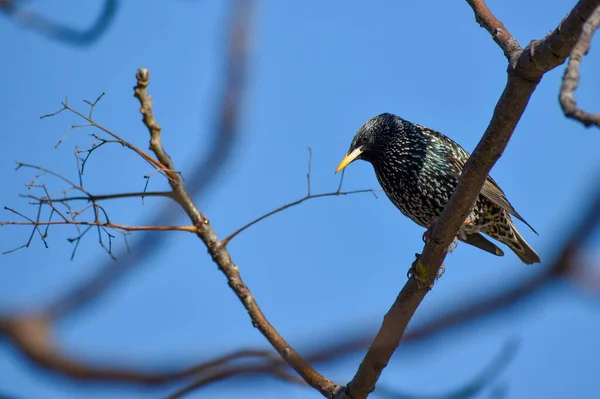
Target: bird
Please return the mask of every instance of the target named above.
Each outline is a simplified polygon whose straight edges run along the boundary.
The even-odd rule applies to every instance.
[[[425,238],[444,208],[455,188],[470,154],[456,142],[439,132],[421,125],[411,122],[391,113],[382,113],[370,119],[362,125],[353,138],[349,150],[336,169],[337,174],[354,161],[361,160],[371,163],[378,181],[389,200],[406,216],[419,225],[426,228]],[[517,230],[511,217],[518,219],[528,226],[534,233],[538,234],[532,226],[523,219],[510,203],[497,183],[488,175],[472,211],[461,227],[456,238],[461,241],[498,256],[503,256],[504,252],[495,244],[481,234],[486,235],[509,247],[524,264],[540,263],[540,257]]]

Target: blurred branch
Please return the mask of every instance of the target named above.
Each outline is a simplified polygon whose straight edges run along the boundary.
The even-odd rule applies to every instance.
[[[579,84],[580,74],[580,67],[583,57],[588,53],[593,35],[600,25],[600,5],[587,20],[583,26],[581,34],[571,52],[568,64],[563,77],[559,98],[561,106],[566,116],[580,121],[587,127],[594,125],[600,127],[600,114],[591,114],[577,107],[574,94]]]
[[[583,21],[589,17],[598,4],[600,0],[581,0],[555,31],[540,41],[533,41],[523,51],[516,48],[507,56],[509,63],[507,84],[497,104],[491,121],[485,133],[466,164],[458,184],[444,210],[437,220],[432,230],[431,237],[411,269],[416,271],[402,289],[385,317],[381,327],[359,367],[357,373],[338,397],[346,399],[364,399],[375,389],[375,384],[397,348],[410,320],[437,277],[448,249],[462,224],[470,212],[492,167],[504,151],[527,105],[530,98],[544,74],[562,63],[571,50],[580,32]],[[477,14],[483,9],[474,9],[479,21],[487,18]]]
[[[500,373],[505,370],[511,360],[515,357],[518,348],[517,341],[508,341],[496,358],[478,375],[461,387],[450,392],[434,395],[405,394],[388,388],[378,387],[374,393],[377,396],[386,399],[467,399],[479,394],[497,378]]]
[[[277,376],[283,376],[284,372],[280,370],[274,371],[267,367],[257,367],[253,365],[230,365],[237,361],[247,359],[257,359],[270,364],[274,358],[273,352],[264,350],[240,350],[213,359],[197,365],[168,371],[156,372],[147,372],[137,369],[127,369],[114,365],[101,367],[68,357],[55,345],[50,333],[50,320],[43,315],[34,315],[14,317],[5,317],[0,320],[0,333],[9,338],[33,364],[43,367],[47,370],[79,380],[120,382],[135,383],[145,385],[156,385],[185,380],[192,378],[212,378],[214,382],[219,379],[215,376],[217,372],[221,374],[225,372],[231,377],[240,374],[271,374]]]
[[[518,342],[515,340],[510,340],[504,346],[498,355],[485,369],[464,385],[450,392],[436,395],[406,394],[390,388],[378,387],[374,394],[385,399],[468,399],[478,394],[490,384],[499,374],[503,372],[515,356],[518,348]],[[174,393],[168,396],[168,399],[176,399],[216,381],[216,377],[235,371],[236,370],[230,369],[218,373],[214,376],[204,376],[193,383],[178,390]],[[264,365],[257,365],[258,368],[262,367],[280,372],[284,372],[285,363],[279,358]],[[307,360],[315,363],[319,361],[318,356],[314,356],[308,355]],[[245,372],[236,372],[235,376],[242,376],[247,372],[257,371],[250,368],[246,368]],[[299,383],[303,383],[303,380],[290,379],[289,382]],[[288,380],[289,376],[281,375],[281,380]],[[272,376],[272,373],[266,373],[261,376]],[[325,359],[320,360],[336,360],[333,358]]]
[[[93,44],[104,35],[114,20],[118,9],[119,4],[117,0],[104,0],[104,5],[98,17],[93,25],[89,28],[85,30],[79,30],[56,23],[36,12],[22,10],[18,4],[23,1],[17,0],[2,0],[0,3],[0,10],[4,12],[8,17],[25,28],[39,33],[51,39],[60,41],[75,46],[88,46]]]
[[[211,375],[204,376],[190,384],[181,388],[167,397],[167,399],[178,399],[198,389],[219,381],[233,377],[238,377],[248,375],[260,375],[262,374],[260,370],[264,370],[264,375],[278,378],[285,381],[297,384],[305,384],[304,380],[288,373],[279,366],[281,360],[262,366],[252,367],[242,366],[227,368],[229,369],[218,370]]]
[[[231,149],[238,137],[239,131],[237,127],[245,82],[245,72],[249,50],[250,22],[254,4],[252,0],[231,0],[231,20],[227,30],[227,43],[225,47],[225,81],[221,92],[217,96],[221,102],[220,107],[215,113],[217,117],[215,127],[211,129],[212,143],[206,151],[207,156],[196,165],[187,169],[187,189],[191,196],[197,197],[217,176],[231,153]],[[144,233],[140,235],[137,240],[130,245],[131,250],[119,257],[119,262],[108,261],[99,267],[99,272],[84,281],[60,298],[52,305],[59,317],[69,316],[96,300],[112,285],[137,265],[142,265],[163,247],[168,241],[162,236]],[[150,225],[168,225],[179,216],[179,208],[166,205],[162,211],[155,212],[155,217],[146,224]]]

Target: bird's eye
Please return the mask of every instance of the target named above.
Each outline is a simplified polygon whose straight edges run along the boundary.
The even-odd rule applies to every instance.
[[[368,138],[366,136],[362,136],[364,137],[361,137],[359,141],[361,145],[362,144],[366,144],[368,142]]]

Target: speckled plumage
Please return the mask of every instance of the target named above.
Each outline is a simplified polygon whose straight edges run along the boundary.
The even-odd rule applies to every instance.
[[[454,141],[440,133],[420,125],[412,123],[392,114],[384,113],[369,120],[358,130],[351,144],[349,154],[359,148],[357,158],[370,162],[373,166],[378,180],[387,196],[402,213],[421,226],[430,227],[440,214],[455,188],[469,153]],[[517,213],[493,179],[489,176],[471,214],[459,232],[458,237],[461,241],[468,243],[496,255],[502,256],[503,252],[479,233],[483,233],[505,244],[526,264],[539,263],[540,258],[518,232],[512,220],[511,215],[522,221],[535,232],[531,226]]]

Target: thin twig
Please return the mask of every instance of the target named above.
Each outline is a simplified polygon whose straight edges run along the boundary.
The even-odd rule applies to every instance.
[[[300,204],[308,200],[313,199],[334,196],[340,196],[364,193],[371,193],[377,198],[375,189],[364,189],[360,190],[356,190],[341,192],[338,191],[305,196],[293,202],[286,204],[267,213],[257,218],[238,229],[222,240],[222,244],[226,245],[236,236],[250,227],[267,218],[273,215],[283,211],[289,208]]]
[[[44,222],[42,221],[38,222],[31,220],[26,222],[8,221],[0,221],[0,226],[9,225],[36,226],[63,225],[70,225],[91,226],[107,228],[126,231],[182,231],[195,233],[197,229],[193,226],[131,226],[108,222],[103,222],[99,221],[93,222],[72,220],[66,221],[48,221]],[[18,214],[14,209],[6,208],[8,210]],[[26,216],[20,214],[19,215],[24,217]]]
[[[97,98],[95,101],[91,102],[88,100],[83,100],[84,102],[90,106],[90,111],[88,115],[88,116],[91,120],[93,117],[93,112],[96,106],[106,93],[104,92],[102,92]]]
[[[220,242],[224,245],[227,245],[236,236],[250,227],[271,216],[289,208],[300,204],[305,201],[312,199],[333,196],[339,196],[363,193],[372,193],[376,199],[377,198],[376,189],[369,189],[355,190],[342,192],[341,190],[343,179],[343,174],[340,180],[338,188],[335,192],[322,193],[315,195],[311,194],[311,178],[312,162],[313,158],[312,153],[312,149],[308,146],[309,156],[307,171],[307,195],[293,202],[288,203],[265,214],[253,220],[235,231]]]
[[[122,193],[110,194],[82,196],[78,196],[59,198],[53,198],[50,196],[40,198],[29,195],[22,195],[23,197],[35,199],[41,202],[46,203],[51,201],[56,202],[63,202],[84,201],[93,202],[128,198],[151,197],[159,197],[172,198],[173,196],[172,192],[168,191],[158,191],[154,192],[140,192]]]
[[[309,157],[308,163],[307,180],[307,194],[306,198],[311,197],[311,176],[312,158],[313,154],[312,152],[312,148],[308,147]]]
[[[71,126],[62,138],[59,140],[55,146],[55,148],[58,148],[70,135],[72,131],[79,128],[88,127],[93,127],[93,125],[88,123],[89,124],[75,125],[71,125]]]
[[[195,232],[194,226],[128,226],[110,222],[107,211],[96,201],[133,197],[141,197],[145,193],[121,193],[96,196],[90,193],[83,185],[80,172],[79,185],[63,175],[43,167],[19,162],[16,169],[27,168],[41,171],[30,183],[26,184],[27,189],[37,188],[42,189],[45,195],[40,197],[32,194],[22,195],[20,196],[34,200],[30,203],[38,207],[37,216],[34,220],[11,208],[5,208],[9,211],[27,220],[26,222],[6,221],[0,222],[0,226],[5,225],[26,225],[33,226],[32,234],[26,243],[16,248],[3,252],[5,254],[13,252],[20,249],[29,247],[36,231],[39,233],[44,245],[48,247],[46,240],[49,226],[54,225],[73,225],[77,230],[77,236],[68,240],[76,244],[71,255],[72,260],[82,239],[91,227],[96,227],[100,246],[105,249],[112,259],[116,259],[112,251],[113,236],[107,229],[114,229],[122,234],[131,231],[165,230]],[[49,194],[45,184],[38,184],[37,180],[46,175],[51,175],[66,183],[71,187],[62,191],[64,197],[54,197]],[[89,205],[79,210],[74,210],[69,203],[78,200],[88,201]],[[94,217],[92,221],[75,220],[89,209],[93,209]],[[40,220],[43,205],[50,206],[50,214],[47,221]],[[145,194],[151,196],[173,197],[172,192],[154,192]],[[75,190],[85,194],[80,196],[67,196],[66,191]],[[55,205],[55,203],[66,207],[67,215],[63,214]],[[55,214],[60,216],[62,220],[53,222],[52,218]],[[92,107],[96,105],[102,95],[94,103],[88,102]],[[42,233],[39,226],[46,226],[46,230]],[[104,243],[103,235],[108,238],[108,244]],[[80,226],[88,227],[82,232]]]
[[[177,171],[166,170],[168,169],[158,161],[131,143],[123,139],[113,132],[93,120],[79,111],[70,106],[67,101],[62,102],[63,108],[55,113],[47,114],[40,117],[42,119],[55,116],[64,110],[67,110],[88,122],[87,126],[96,128],[104,132],[115,139],[117,142],[133,151],[157,170],[161,171],[166,176],[170,176]]]
[[[46,248],[48,248],[48,245],[45,239],[45,235],[41,231],[39,228],[39,224],[35,221],[23,214],[11,208],[5,206],[4,209],[9,211],[27,220],[28,225],[33,226],[32,232],[27,242],[19,247],[6,251],[2,252],[2,254],[6,254],[14,252],[20,249],[29,247],[36,232],[38,233]],[[37,217],[39,220],[41,210],[39,207]]]
[[[66,183],[74,189],[82,192],[87,195],[89,194],[85,188],[76,184],[72,181],[64,176],[56,172],[46,168],[40,166],[19,162],[17,162],[17,166],[14,170],[18,170],[23,167],[39,170],[45,174],[49,174],[54,176]],[[31,186],[35,184],[35,180],[41,176],[39,174],[29,185]]]

